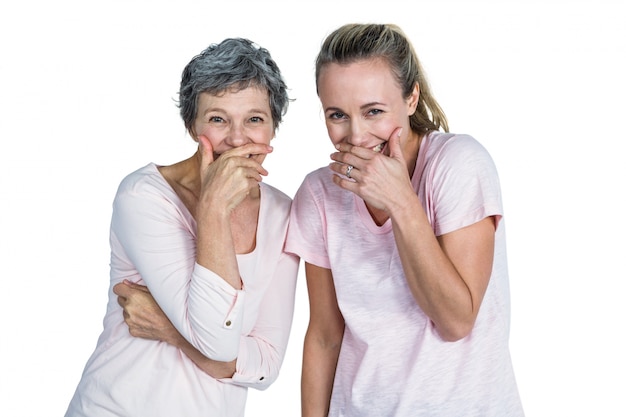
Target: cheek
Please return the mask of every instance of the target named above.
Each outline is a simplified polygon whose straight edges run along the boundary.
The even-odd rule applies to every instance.
[[[392,135],[396,128],[402,126],[401,122],[388,118],[378,122],[372,130],[372,133],[379,138],[384,140],[388,140],[391,135]]]
[[[201,136],[205,136],[209,141],[214,150],[218,148],[223,141],[223,134],[218,129],[212,128],[205,124],[197,124],[194,129],[195,133],[198,137]],[[193,139],[198,142],[200,141],[196,138]]]
[[[203,136],[207,137],[213,146],[220,142],[220,138],[221,136],[218,130],[214,129],[211,128],[205,125],[204,125],[197,129],[196,128],[196,132],[198,136],[204,135]]]
[[[264,128],[262,129],[258,129],[251,131],[249,135],[254,143],[258,143],[269,144],[275,135],[273,128]]]
[[[349,133],[349,129],[347,124],[335,124],[326,122],[326,124],[328,135],[334,146],[342,142]]]

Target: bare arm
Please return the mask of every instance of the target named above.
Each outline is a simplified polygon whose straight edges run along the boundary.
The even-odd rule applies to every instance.
[[[366,202],[372,213],[378,213],[378,218],[390,217],[393,225],[394,235],[408,285],[418,305],[431,319],[443,340],[454,341],[469,335],[473,327],[490,278],[494,254],[495,224],[493,217],[488,217],[474,224],[436,238],[422,205],[411,184],[405,160],[396,135],[389,137],[389,156],[343,143],[338,146],[338,153],[332,157],[337,163],[331,164],[331,169],[340,174],[345,173],[345,164],[354,165],[350,181],[336,175],[334,179],[336,184],[358,195]]]
[[[302,404],[302,417],[308,417],[327,416],[328,414],[335,372],[344,330],[344,320],[338,307],[331,270],[305,263],[305,267],[310,306],[310,319],[304,342],[303,362],[301,388]]]
[[[216,379],[230,377],[235,373],[236,360],[229,362],[221,362],[209,359],[193,346],[178,332],[151,295],[147,287],[127,281],[114,285],[113,291],[118,297],[118,302],[123,309],[124,319],[132,336],[165,342],[178,348],[187,356],[204,372]]]
[[[474,224],[436,238],[420,204],[418,202],[394,212],[392,216],[394,233],[407,282],[416,301],[433,322],[441,337],[446,340],[455,341],[468,335],[472,330],[490,278],[494,256],[495,224],[493,217],[488,217]],[[422,236],[418,240],[415,236]]]

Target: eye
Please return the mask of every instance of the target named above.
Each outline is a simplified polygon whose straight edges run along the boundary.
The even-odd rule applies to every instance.
[[[257,116],[254,116],[249,119],[251,123],[261,123],[265,120],[261,117]]]
[[[369,115],[375,115],[382,114],[383,112],[383,110],[377,109],[371,109],[366,113]]]
[[[220,123],[224,122],[224,119],[222,117],[218,116],[212,116],[207,120],[211,123]]]
[[[344,113],[340,112],[337,111],[337,112],[330,113],[328,116],[329,119],[345,119],[346,117],[346,115]]]

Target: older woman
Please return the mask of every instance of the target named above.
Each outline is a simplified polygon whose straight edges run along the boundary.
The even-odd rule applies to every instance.
[[[121,183],[114,201],[111,228],[111,287],[103,331],[70,403],[66,416],[243,416],[248,387],[264,389],[275,380],[284,357],[293,315],[294,292],[299,258],[283,252],[291,198],[261,180],[267,173],[261,164],[272,149],[269,144],[287,108],[289,100],[280,71],[268,52],[245,39],[226,39],[222,43],[212,45],[191,60],[184,70],[180,87],[179,108],[187,131],[199,145],[197,152],[189,158],[167,167],[151,163],[128,175]],[[159,334],[135,326],[139,317],[131,307],[143,296],[147,305],[161,309],[167,321]]]

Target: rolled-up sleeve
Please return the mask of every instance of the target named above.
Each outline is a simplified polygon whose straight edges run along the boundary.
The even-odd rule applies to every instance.
[[[228,362],[238,357],[239,345],[243,322],[243,314],[245,299],[245,290],[236,290],[219,276],[208,269],[196,263],[189,291],[188,303],[189,331],[190,342],[206,355],[214,360]]]
[[[238,385],[263,390],[270,386],[277,379],[286,352],[293,319],[295,298],[296,280],[299,264],[299,258],[290,254],[282,253],[278,262],[275,273],[259,307],[257,319],[250,333],[241,337],[239,353],[235,374],[230,378],[222,380]]]

